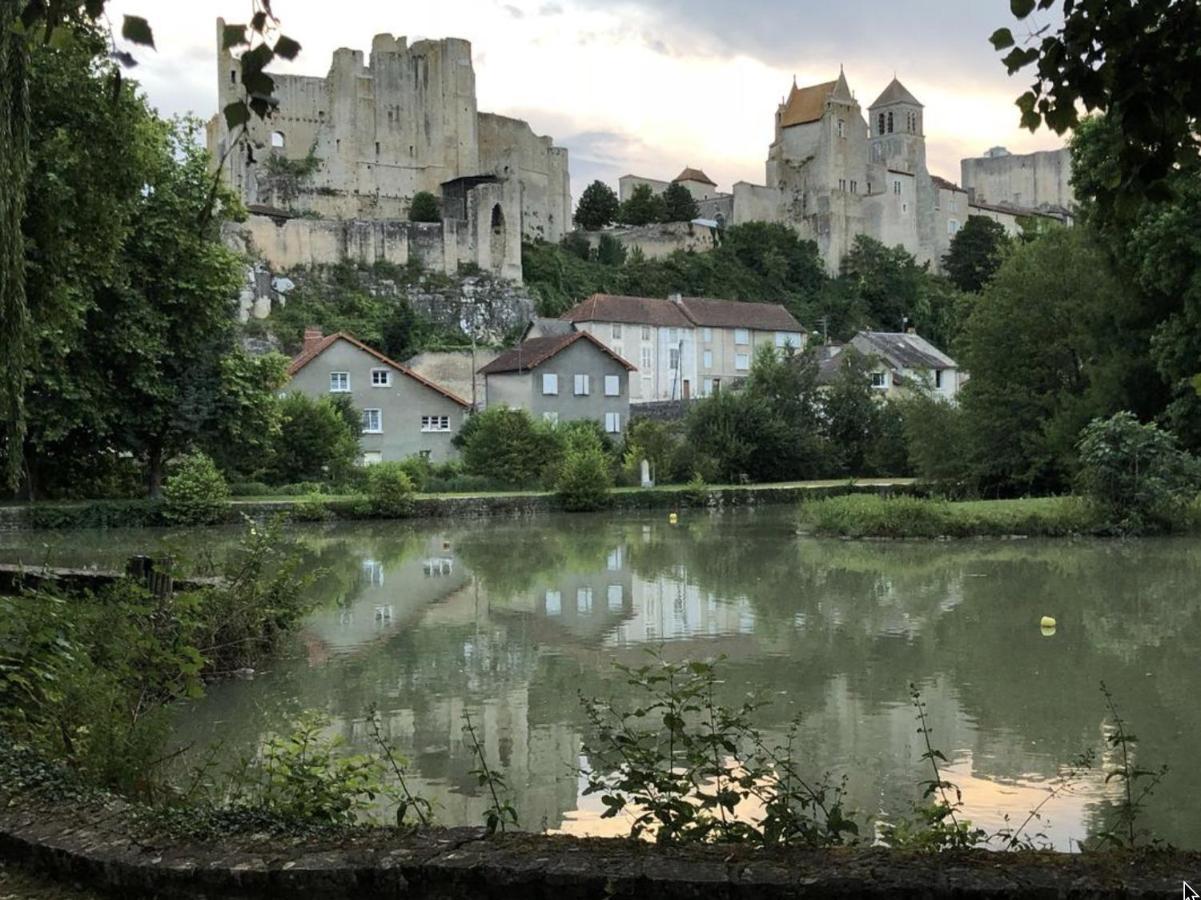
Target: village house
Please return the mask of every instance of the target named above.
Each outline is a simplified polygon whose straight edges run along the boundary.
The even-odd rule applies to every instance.
[[[530,338],[479,370],[485,377],[485,405],[525,409],[533,416],[554,423],[582,420],[595,420],[610,434],[621,434],[629,420],[630,402],[627,374],[635,368],[586,331],[572,331],[562,334]]]
[[[322,396],[348,396],[363,418],[360,442],[363,464],[400,460],[410,456],[424,456],[435,462],[447,461],[458,456],[450,441],[461,427],[471,406],[466,400],[387,357],[344,332],[324,336],[320,329],[308,328],[305,333],[303,350],[290,364],[287,390],[299,392],[315,399]]]
[[[801,350],[805,344],[805,332],[799,322],[781,305],[775,304],[682,297],[676,294],[666,299],[594,294],[564,314],[561,318],[595,337],[617,355],[637,364],[637,375],[630,374],[630,400],[635,403],[711,396],[723,383],[727,384],[747,376],[755,353],[763,346]]]
[[[882,396],[891,398],[922,388],[931,395],[955,403],[960,388],[967,378],[954,360],[914,332],[883,332],[861,331],[846,344],[835,343],[823,345],[819,350],[819,382],[828,385],[835,380],[850,356],[849,349],[857,352],[866,358],[872,385]]]

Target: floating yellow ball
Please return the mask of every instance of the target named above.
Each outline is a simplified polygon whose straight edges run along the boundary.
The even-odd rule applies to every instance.
[[[678,523],[678,514],[673,512],[669,514],[668,520],[670,524],[674,525]]]
[[[1050,616],[1043,616],[1040,621],[1040,626],[1044,628],[1055,628],[1057,624],[1056,620]]]

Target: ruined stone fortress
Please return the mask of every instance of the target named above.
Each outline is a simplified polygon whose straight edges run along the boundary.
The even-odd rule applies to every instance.
[[[889,246],[900,245],[917,258],[938,268],[955,234],[972,214],[997,220],[1012,234],[1032,220],[1071,221],[1070,153],[1066,149],[1018,156],[996,147],[982,158],[961,161],[961,186],[930,173],[927,167],[923,106],[895,77],[869,108],[866,120],[843,72],[836,80],[802,88],[795,84],[776,110],[774,139],[767,153],[765,184],[735,183],[731,192],[722,194],[704,173],[688,167],[675,179],[691,191],[704,218],[732,224],[759,221],[786,223],[816,242],[829,269],[834,273],[858,234],[870,236]],[[646,183],[660,191],[667,183],[629,174],[620,180],[621,198],[626,199],[638,184]]]
[[[229,152],[232,137],[219,111],[208,124],[208,147],[251,214],[231,237],[271,271],[344,261],[405,263],[415,259],[426,269],[454,275],[465,267],[520,282],[522,239],[557,241],[573,227],[567,152],[523,121],[478,111],[470,43],[456,38],[416,41],[383,34],[375,36],[368,59],[359,50],[337,49],[326,77],[274,75],[277,109],[265,120],[251,118],[246,140]],[[864,114],[842,71],[836,80],[806,87],[793,86],[776,110],[774,139],[767,153],[764,184],[740,182],[724,193],[700,170],[687,166],[675,180],[692,192],[707,223],[784,222],[815,243],[833,273],[859,233],[902,248],[937,268],[954,235],[972,214],[993,218],[1014,234],[1035,219],[1071,220],[1070,154],[1064,150],[1018,156],[996,147],[983,158],[962,160],[961,186],[928,172],[922,104],[895,77]],[[618,238],[658,257],[680,248],[703,251],[714,246],[714,228],[679,223],[651,228],[654,234],[617,232]],[[224,22],[217,21],[218,110],[241,97],[239,63],[220,46]],[[440,200],[442,222],[412,223],[409,214],[414,195],[425,190]],[[619,179],[622,200],[640,183],[662,191],[669,182],[629,174]]]
[[[470,43],[454,38],[407,43],[404,37],[376,35],[367,61],[360,50],[338,49],[326,77],[273,74],[278,107],[267,120],[251,119],[246,144],[225,155],[232,137],[219,110],[241,97],[239,64],[221,44],[223,21],[217,21],[218,112],[207,125],[208,147],[215,161],[224,158],[223,174],[251,212],[238,234],[248,250],[277,271],[294,266],[352,261],[406,263],[415,257],[426,268],[453,274],[465,263],[507,279],[521,280],[521,238],[557,241],[572,224],[567,151],[533,132],[527,122],[478,111]],[[441,199],[442,223],[410,223],[409,211],[414,195],[423,190]]]

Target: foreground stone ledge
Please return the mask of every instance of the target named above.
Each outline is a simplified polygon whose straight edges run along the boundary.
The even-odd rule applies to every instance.
[[[209,844],[181,842],[130,832],[120,808],[86,809],[44,806],[0,809],[0,856],[56,877],[77,881],[120,897],[233,898],[366,898],[586,900],[615,897],[706,900],[889,897],[912,898],[1060,898],[1179,897],[1183,880],[1201,883],[1201,853],[1085,854],[967,852],[932,856],[870,848],[861,849],[756,851],[739,845],[663,849],[639,842],[516,834],[486,837],[480,828],[434,829],[406,836],[384,829],[360,831],[342,838],[308,839],[243,836]]]

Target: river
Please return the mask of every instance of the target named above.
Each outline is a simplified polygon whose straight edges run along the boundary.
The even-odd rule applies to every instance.
[[[1072,790],[1047,803],[1039,830],[1065,851],[1101,829],[1119,788],[1102,774],[1115,760],[1105,744],[1106,707],[1098,684],[1104,678],[1138,738],[1138,763],[1170,769],[1146,808],[1146,825],[1181,848],[1201,848],[1201,774],[1196,763],[1201,727],[1201,667],[1195,655],[1201,630],[1201,542],[1191,538],[1133,541],[994,541],[865,543],[798,538],[792,509],[778,507],[713,514],[687,511],[676,526],[663,517],[550,516],[533,519],[297,527],[320,604],[301,629],[255,677],[221,682],[179,716],[176,739],[199,749],[219,740],[225,759],[252,752],[258,741],[306,709],[322,709],[352,750],[374,750],[366,715],[378,708],[387,735],[411,761],[413,791],[433,801],[438,822],[478,825],[487,802],[461,729],[463,713],[470,712],[490,760],[507,779],[522,827],[580,834],[617,834],[629,826],[622,818],[601,820],[599,798],[581,796],[581,749],[585,727],[578,697],[607,695],[618,686],[613,663],[642,664],[652,649],[671,659],[725,657],[719,664],[728,700],[752,691],[773,700],[762,714],[765,728],[779,732],[797,711],[808,769],[849,776],[849,806],[876,818],[910,811],[927,773],[908,691],[915,682],[928,706],[933,742],[949,759],[946,776],[962,789],[968,819],[991,830],[1024,818],[1045,796],[1061,767],[1086,748],[1098,753],[1098,768]],[[134,550],[219,558],[237,538],[232,530],[190,533],[134,531],[0,535],[0,562],[114,565]],[[1044,614],[1059,622],[1053,636],[1038,627]]]

